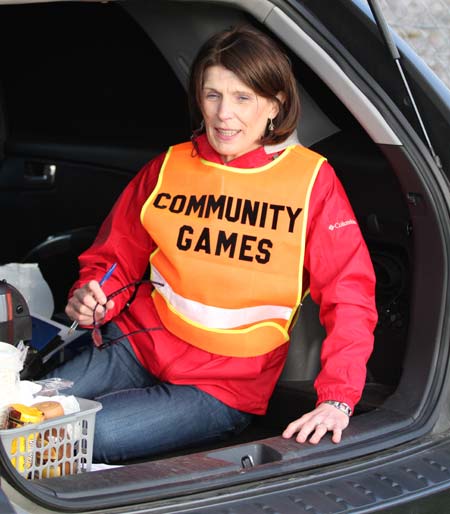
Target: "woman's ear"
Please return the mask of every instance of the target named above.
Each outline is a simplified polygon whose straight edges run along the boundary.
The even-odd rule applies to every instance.
[[[286,97],[285,93],[280,91],[276,95],[278,102],[274,101],[273,102],[273,109],[272,116],[270,117],[274,118],[278,115],[279,111],[279,106],[285,102]]]
[[[276,94],[276,98],[280,101],[281,104],[285,104],[284,103],[286,99],[286,96],[284,92],[281,91]]]

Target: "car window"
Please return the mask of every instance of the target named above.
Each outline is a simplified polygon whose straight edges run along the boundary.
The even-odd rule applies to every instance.
[[[119,142],[123,144],[162,146],[187,138],[188,122],[185,92],[166,62],[144,31],[118,5],[104,4],[97,5],[65,3],[57,5],[27,5],[3,7],[0,22],[0,46],[8,51],[2,51],[2,73],[9,134],[15,140],[27,137],[92,144]],[[177,124],[171,122],[176,116]]]

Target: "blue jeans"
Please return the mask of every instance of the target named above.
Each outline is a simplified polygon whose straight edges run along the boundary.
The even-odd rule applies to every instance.
[[[194,386],[178,385],[161,382],[142,367],[136,357],[128,340],[123,340],[101,351],[88,344],[86,349],[48,374],[44,378],[58,377],[74,381],[74,386],[62,393],[100,401],[103,407],[96,415],[93,458],[97,462],[112,463],[153,456],[165,452],[209,442],[224,440],[241,431],[250,423],[252,415],[230,407]],[[104,342],[122,335],[116,325],[109,323],[103,334]]]

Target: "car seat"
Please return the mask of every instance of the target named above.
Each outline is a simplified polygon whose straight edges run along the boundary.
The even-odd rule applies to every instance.
[[[87,226],[74,229],[61,233],[49,236],[42,242],[29,251],[21,261],[27,263],[34,262],[38,264],[44,278],[47,282],[53,294],[55,307],[54,314],[54,318],[59,321],[63,322],[67,321],[64,311],[69,290],[77,278],[79,269],[78,260],[78,256],[92,244],[99,227],[91,226]]]
[[[321,324],[319,320],[319,306],[314,303],[309,294],[303,300],[299,316],[291,333],[291,340],[287,359],[282,373],[279,380],[279,384],[287,385],[291,382],[300,381],[314,380],[320,369],[320,354],[322,343],[326,335],[325,329]]]

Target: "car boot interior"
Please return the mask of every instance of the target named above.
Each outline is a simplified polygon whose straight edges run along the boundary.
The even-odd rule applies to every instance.
[[[435,379],[433,368],[439,358],[438,332],[440,277],[445,265],[438,210],[430,200],[436,196],[424,177],[422,160],[411,149],[396,142],[389,124],[403,136],[388,100],[366,80],[357,101],[327,78],[326,57],[309,56],[307,46],[297,46],[287,27],[283,32],[283,17],[279,12],[252,13],[250,2],[246,11],[216,3],[131,1],[119,4],[71,3],[1,6],[0,46],[8,51],[2,52],[2,111],[5,127],[4,154],[0,170],[0,210],[5,231],[1,262],[37,260],[51,283],[59,315],[63,310],[66,290],[77,269],[76,254],[88,245],[122,189],[144,163],[172,144],[188,139],[190,134],[185,90],[188,66],[199,45],[214,31],[234,23],[250,23],[278,38],[290,56],[302,96],[302,118],[298,129],[300,142],[327,157],[345,187],[371,254],[377,278],[376,296],[379,319],[364,392],[342,445],[332,451],[329,441],[319,448],[299,447],[278,437],[285,425],[315,404],[313,382],[320,365],[320,347],[323,337],[316,306],[308,300],[294,330],[288,361],[272,398],[267,415],[259,417],[241,436],[214,447],[189,449],[201,455],[198,466],[210,473],[231,473],[242,466],[241,455],[253,452],[261,464],[294,459],[300,468],[343,459],[345,455],[363,454],[368,447],[408,440],[414,430],[424,429],[416,423]],[[80,495],[91,489],[94,495],[95,482],[75,476],[52,480],[59,495],[64,493],[66,480]],[[147,482],[158,476],[160,484],[173,482],[163,460],[172,454],[147,470]],[[305,33],[317,31],[305,14]],[[54,179],[45,176],[49,164],[56,168]],[[178,461],[193,471],[197,461]],[[138,475],[121,475],[124,486]],[[373,112],[375,104],[385,115],[384,121]],[[435,255],[432,269],[427,265],[430,251]],[[217,462],[227,462],[226,472]],[[355,72],[355,83],[362,77]]]

